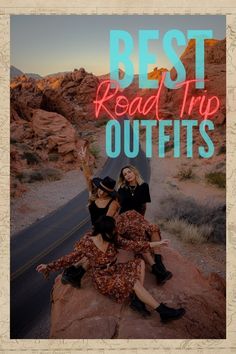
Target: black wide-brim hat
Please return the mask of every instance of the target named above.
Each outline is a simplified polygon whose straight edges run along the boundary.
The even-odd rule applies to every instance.
[[[110,196],[115,197],[118,195],[115,189],[116,181],[110,177],[108,176],[107,175],[104,179],[97,177],[92,179],[93,184],[98,188],[109,194]]]

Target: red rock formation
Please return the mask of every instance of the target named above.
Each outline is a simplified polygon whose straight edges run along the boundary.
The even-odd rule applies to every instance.
[[[166,68],[162,68],[158,69],[159,68],[155,67],[152,72],[148,73],[148,79],[151,80],[158,80],[160,82],[163,72],[167,72],[168,70]]]
[[[60,274],[56,279],[52,294],[51,329],[50,338],[75,339],[83,339],[94,338],[107,339],[111,338],[122,339],[175,339],[226,338],[225,288],[220,276],[211,275],[209,279],[205,278],[195,266],[171,248],[163,248],[162,252],[167,268],[173,272],[173,278],[162,286],[157,286],[154,277],[146,270],[145,286],[160,302],[164,302],[170,306],[183,306],[186,310],[186,314],[182,319],[165,324],[161,323],[158,313],[153,312],[150,318],[143,319],[139,314],[134,312],[126,305],[117,304],[113,301],[97,292],[94,288],[88,275],[82,280],[82,289],[76,289],[68,285],[61,285]],[[124,262],[127,257],[127,252],[121,251],[121,258]]]
[[[32,111],[32,121],[30,122],[20,119],[13,121],[11,127],[11,196],[17,196],[22,193],[16,191],[25,191],[25,187],[21,188],[20,182],[33,182],[34,180],[43,179],[43,177],[37,177],[37,173],[45,175],[44,169],[50,168],[58,169],[66,171],[80,167],[81,162],[78,153],[79,149],[84,145],[85,141],[77,136],[76,130],[66,118],[54,112],[48,112],[38,109]],[[89,158],[90,165],[93,166],[95,162],[94,158],[90,153]],[[59,170],[58,175],[59,178]]]
[[[27,121],[30,121],[32,116],[32,110],[36,108],[40,108],[42,98],[42,94],[41,90],[37,87],[36,80],[25,75],[16,78],[16,79],[11,82],[10,86],[11,94],[10,92],[11,106],[11,121],[15,120],[15,116],[17,113],[19,117]]]
[[[220,110],[211,118],[217,125],[221,125],[225,123],[226,115],[226,40],[217,40],[213,39],[205,41],[205,79],[207,80],[205,83],[205,90],[207,90],[207,96],[217,95],[220,100]],[[186,71],[186,80],[195,79],[195,40],[190,40],[187,47],[181,56],[181,60],[185,67]],[[178,119],[179,117],[180,106],[182,102],[184,89],[182,88],[175,90],[169,90],[165,88],[164,94],[166,98],[166,105]],[[188,104],[190,95],[198,95],[204,92],[204,90],[195,89],[195,85],[192,85],[188,97],[187,102]],[[190,119],[200,119],[197,109],[194,109]],[[176,79],[176,72],[173,67],[170,72],[172,79]]]
[[[205,88],[207,91],[207,97],[217,95],[220,100],[220,108],[216,114],[212,118],[217,125],[221,125],[225,123],[226,115],[226,50],[226,40],[219,40],[213,39],[205,41],[205,80],[206,78]],[[183,98],[184,88],[182,88],[171,90],[164,87],[160,98],[159,109],[160,117],[167,119],[179,119],[180,115],[180,109]],[[186,68],[186,80],[195,79],[195,40],[190,40],[186,48],[181,56],[181,60],[185,67]],[[138,80],[136,77],[130,86],[123,90],[124,95],[131,99],[138,95],[147,100],[149,96],[156,95],[156,89],[140,89]],[[164,68],[154,68],[153,72],[148,73],[148,78],[154,80],[161,80],[162,74],[168,70]],[[188,105],[191,95],[198,96],[204,93],[204,90],[195,89],[195,85],[192,84],[187,100]],[[197,119],[201,120],[201,118],[197,109],[193,109],[191,116],[186,118]],[[146,118],[151,119],[155,119],[155,109],[153,109]],[[170,69],[171,78],[174,80],[176,77],[176,72],[175,68]],[[144,116],[138,113],[134,116],[136,119]]]
[[[84,68],[78,70],[76,69],[72,72],[59,76],[46,78],[43,82],[39,83],[40,86],[43,91],[42,103],[40,108],[49,111],[55,112],[61,114],[73,124],[81,129],[84,123],[85,122],[94,120],[94,111],[93,102],[95,98],[97,89],[99,82],[98,78],[94,75],[86,72]]]
[[[72,72],[55,75],[38,80],[23,75],[11,81],[11,130],[12,156],[17,156],[18,160],[13,157],[11,162],[12,178],[12,195],[17,195],[14,190],[14,186],[19,187],[19,181],[14,179],[24,170],[25,174],[28,167],[31,172],[31,167],[28,162],[37,164],[34,169],[43,167],[56,167],[65,170],[73,169],[80,162],[77,156],[78,149],[85,142],[77,137],[79,133],[81,136],[85,129],[93,130],[95,122],[94,117],[93,101],[95,97],[97,86],[99,82],[96,76],[88,73],[82,68],[79,70],[76,69]],[[94,158],[91,154],[89,162],[94,163]]]
[[[59,158],[64,159],[68,162],[70,161],[72,162],[77,159],[77,151],[79,143],[75,130],[72,126],[69,121],[62,116],[56,113],[52,112],[48,112],[41,110],[35,110],[32,119],[32,128],[34,132],[36,138],[35,151],[40,155],[41,150],[44,155],[42,156],[43,160],[46,152],[47,157],[50,152],[56,152],[59,154]]]
[[[16,112],[20,118],[30,121],[32,114],[32,109],[41,109],[58,113],[62,115],[72,123],[81,128],[85,120],[86,121],[92,121],[94,116],[93,101],[95,98],[97,87],[99,83],[99,79],[94,75],[86,72],[84,68],[77,70],[76,68],[73,72],[47,77],[40,80],[35,80],[24,75],[17,78],[11,82],[11,102],[12,120],[14,120]]]

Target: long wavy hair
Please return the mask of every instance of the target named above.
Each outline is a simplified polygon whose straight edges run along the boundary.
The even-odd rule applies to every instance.
[[[97,199],[99,198],[98,193],[98,188],[95,186],[94,185],[91,180],[92,190],[92,191],[93,192],[89,193],[89,197],[87,206],[88,206]],[[120,202],[118,193],[116,196],[109,196],[109,193],[106,194],[111,198],[109,199],[115,200],[119,203]]]
[[[88,205],[89,205],[94,201],[97,199],[98,199],[98,188],[93,185],[92,180],[91,182],[92,187],[92,191],[93,192],[89,193],[89,200]]]
[[[126,165],[121,169],[118,181],[118,188],[121,188],[128,185],[127,182],[124,177],[123,174],[124,169],[128,168],[129,169],[135,174],[136,180],[139,186],[140,185],[144,182],[144,181],[141,175],[137,169],[137,168],[132,165]]]

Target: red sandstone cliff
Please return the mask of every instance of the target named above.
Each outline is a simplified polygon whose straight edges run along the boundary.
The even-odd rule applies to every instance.
[[[78,158],[78,149],[85,143],[81,137],[84,131],[89,128],[93,128],[95,123],[94,116],[93,102],[99,82],[98,78],[82,69],[71,72],[52,76],[37,80],[25,75],[20,76],[11,81],[11,169],[11,194],[14,196],[20,195],[26,188],[20,183],[43,179],[42,174],[40,178],[42,168],[53,168],[67,170],[78,168],[80,162]],[[90,160],[92,164],[94,159],[91,154]]]
[[[195,85],[191,85],[187,101],[188,105],[190,95],[200,95],[205,93],[205,89],[207,97],[217,95],[220,101],[220,107],[218,112],[211,118],[217,125],[221,125],[225,123],[226,115],[226,40],[217,40],[213,39],[205,41],[205,88],[203,90],[195,89]],[[190,40],[187,47],[180,58],[186,70],[186,80],[195,79],[195,40]],[[166,105],[175,117],[179,117],[179,110],[183,97],[183,87],[176,90],[169,90],[165,89]],[[191,119],[195,118],[199,119],[199,114],[196,108],[191,115]],[[173,67],[170,72],[172,79],[176,78],[176,72]]]

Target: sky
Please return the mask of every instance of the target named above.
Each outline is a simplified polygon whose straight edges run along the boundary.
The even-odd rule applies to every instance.
[[[171,29],[178,29],[187,34],[187,30],[194,29],[209,29],[213,30],[213,38],[217,39],[221,39],[225,38],[225,16],[167,15],[158,16],[156,15],[97,15],[13,15],[10,21],[11,47],[10,59],[12,65],[24,72],[29,73],[35,73],[43,76],[59,72],[68,71],[72,71],[76,68],[84,67],[87,72],[91,72],[96,75],[106,74],[110,72],[109,43],[110,30],[124,30],[129,32],[132,36],[134,43],[134,48],[132,56],[131,55],[135,73],[139,72],[138,63],[138,31],[143,29],[160,30],[160,39],[151,41],[149,47],[150,52],[157,54],[157,63],[150,65],[149,72],[156,66],[170,69],[173,65],[169,62],[164,53],[162,39],[164,34]],[[175,46],[177,52],[180,56],[186,47],[179,47]]]

